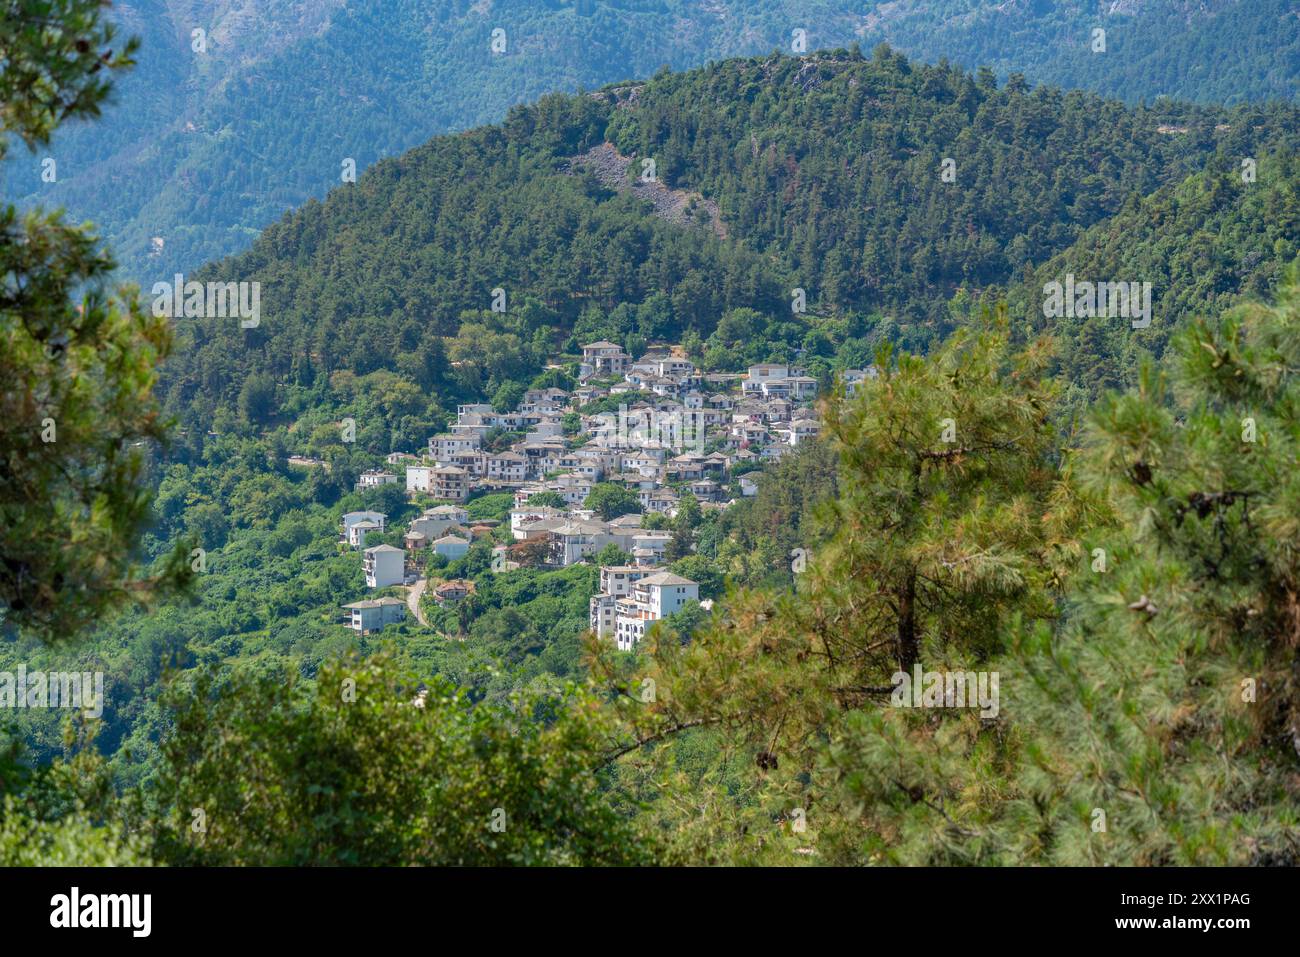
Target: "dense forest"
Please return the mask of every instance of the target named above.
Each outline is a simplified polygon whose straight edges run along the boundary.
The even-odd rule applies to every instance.
[[[1170,334],[1214,293],[1211,307],[1267,292],[1298,249],[1294,207],[1297,110],[1289,106],[1135,108],[1075,93],[916,64],[884,48],[867,58],[854,51],[741,60],[581,96],[551,96],[513,111],[502,125],[432,140],[272,225],[248,253],[209,267],[199,277],[260,281],[263,319],[255,331],[224,323],[184,323],[176,358],[164,373],[167,401],[197,429],[264,376],[324,400],[327,378],[345,370],[364,380],[381,370],[396,372],[431,400],[465,401],[537,373],[547,356],[573,351],[577,339],[688,339],[705,369],[739,371],[747,362],[803,357],[816,376],[867,363],[882,339],[927,349],[987,301],[1006,295],[1030,321],[1050,272],[1150,280],[1160,321],[1143,330],[1113,330],[1075,363],[1110,363],[1098,384],[1117,384],[1137,352],[1159,355]],[[628,158],[631,178],[651,159],[661,187],[701,193],[718,203],[727,236],[721,239],[702,217],[692,229],[647,214],[646,203],[595,178],[580,157],[606,140]],[[394,450],[422,440],[389,412],[384,423]],[[415,401],[410,413],[424,428],[441,410]],[[513,305],[504,315],[488,311],[497,287]],[[806,290],[809,312],[791,313],[793,289]],[[1252,183],[1242,181],[1243,158],[1257,165]]]
[[[26,281],[0,305],[5,395],[1,668],[102,670],[109,704],[100,721],[66,722],[47,709],[8,712],[0,762],[0,861],[188,864],[687,863],[1262,864],[1300,861],[1296,813],[1297,394],[1300,291],[1295,105],[1119,101],[857,46],[800,56],[762,55],[514,106],[499,124],[434,138],[281,217],[243,253],[206,264],[196,279],[261,283],[260,322],[157,317],[150,289],[111,291],[109,260],[87,229],[5,211],[4,269]],[[357,476],[440,432],[463,401],[512,406],[526,389],[574,384],[579,345],[601,337],[640,354],[651,342],[677,342],[703,371],[736,372],[757,361],[799,362],[822,386],[823,437],[754,472],[758,492],[723,511],[684,505],[647,521],[672,532],[669,565],[713,601],[666,618],[634,653],[586,635],[598,564],[625,561],[617,549],[565,568],[496,569],[488,536],[440,570],[476,585],[472,599],[363,637],[339,624],[339,606],[364,590],[357,556],[337,544],[340,514],[369,507],[390,516],[384,544],[427,503],[396,485],[357,490]],[[1046,317],[1044,287],[1066,275],[1153,284],[1153,322]],[[1000,675],[1004,697],[997,713],[890,706],[890,676],[920,668]],[[92,75],[128,65],[68,43],[69,113],[89,119],[108,91]],[[40,146],[57,124],[48,104],[6,117],[6,133]],[[508,522],[511,494],[481,494],[466,503],[473,521]],[[880,372],[851,397],[835,386],[837,372],[874,364]],[[88,50],[112,43],[83,9]],[[483,825],[499,811],[516,823],[500,833]],[[62,438],[39,441],[49,411]]]
[[[1087,89],[1134,104],[1164,96],[1201,103],[1235,104],[1297,98],[1294,64],[1300,55],[1300,21],[1288,0],[1147,0],[1114,5],[1093,0],[941,0],[860,3],[843,0],[668,0],[520,0],[415,2],[411,0],[297,0],[255,5],[227,1],[117,0],[110,14],[126,34],[140,35],[139,69],[119,80],[102,122],[69,121],[38,155],[20,150],[5,166],[6,194],[26,204],[63,205],[77,221],[94,220],[129,277],[146,284],[248,247],[262,226],[340,183],[349,159],[358,171],[442,133],[499,121],[511,105],[531,102],[549,92],[596,88],[610,82],[648,77],[664,65],[680,70],[729,57],[841,47],[856,42],[868,50],[883,41],[924,63],[948,60],[969,70],[988,65],[1002,78],[1018,72],[1033,82]],[[1095,50],[1096,29],[1106,30],[1105,52]],[[50,180],[46,159],[56,161],[56,179]]]

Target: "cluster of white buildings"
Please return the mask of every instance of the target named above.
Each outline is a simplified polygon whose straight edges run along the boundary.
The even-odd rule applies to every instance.
[[[406,491],[443,501],[408,524],[401,548],[385,544],[366,547],[367,534],[386,531],[386,515],[369,510],[344,514],[339,541],[361,551],[367,586],[372,589],[412,582],[428,553],[454,560],[467,554],[473,538],[464,504],[476,492],[512,490],[511,539],[546,564],[561,567],[588,560],[611,544],[630,555],[633,564],[601,567],[601,592],[591,599],[591,628],[629,650],[644,636],[647,625],[698,599],[698,585],[662,568],[671,532],[642,528],[643,513],[676,514],[681,495],[689,491],[705,509],[726,507],[735,471],[778,459],[788,450],[820,434],[820,424],[812,408],[819,382],[796,367],[780,363],[755,364],[743,374],[702,374],[678,346],[656,347],[636,359],[614,343],[602,341],[583,345],[578,387],[570,391],[554,388],[528,390],[515,411],[499,412],[486,402],[461,405],[448,431],[431,437],[425,454],[392,453],[386,460],[391,469],[368,470],[357,483],[360,489],[400,483],[397,471],[404,466]],[[618,484],[636,497],[640,512],[605,520],[585,506],[593,488],[600,482]],[[396,599],[378,599],[346,606],[354,629],[368,631],[397,619]],[[437,600],[456,601],[472,588],[472,582],[448,582]],[[876,370],[849,370],[843,377],[850,393]],[[581,409],[599,400],[609,409],[620,396],[617,410],[585,415]],[[540,493],[554,493],[563,507],[529,504]],[[753,478],[741,474],[737,481],[741,495],[756,494]]]
[[[590,510],[579,508],[564,509],[524,504],[511,509],[510,525],[512,536],[516,542],[540,542],[545,544],[546,564],[565,567],[593,556],[611,544],[628,553],[639,565],[652,566],[662,562],[672,533],[666,530],[642,529],[642,514],[630,513],[605,522]]]
[[[819,434],[820,425],[811,405],[817,395],[817,380],[788,364],[753,365],[745,374],[702,374],[677,346],[658,347],[635,360],[615,344],[601,341],[584,345],[579,386],[570,392],[556,388],[528,390],[516,411],[498,412],[489,403],[462,404],[449,431],[432,437],[422,458],[406,457],[405,482],[407,491],[454,503],[466,501],[476,490],[514,489],[521,504],[540,491],[556,492],[569,506],[581,506],[596,482],[616,482],[637,492],[644,510],[674,513],[679,488],[685,486],[702,502],[723,502],[729,478],[738,467],[779,459],[787,450]],[[625,396],[617,411],[586,415],[580,410],[594,401]],[[376,471],[362,478],[371,486],[398,480],[394,473]],[[852,370],[844,377],[852,384],[869,374],[869,370]],[[498,438],[504,433],[515,438],[504,448]]]

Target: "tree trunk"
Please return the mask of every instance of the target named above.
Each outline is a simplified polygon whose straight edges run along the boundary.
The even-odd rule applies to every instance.
[[[919,654],[915,615],[916,577],[914,572],[909,572],[902,589],[899,599],[899,616],[897,630],[897,654],[900,670],[909,673],[916,662]]]

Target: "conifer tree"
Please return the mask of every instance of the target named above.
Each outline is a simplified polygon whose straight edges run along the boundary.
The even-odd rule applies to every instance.
[[[135,567],[137,541],[149,515],[149,496],[143,480],[143,445],[165,439],[165,427],[152,392],[157,366],[170,347],[167,322],[144,313],[130,289],[114,295],[107,285],[113,262],[88,227],[67,225],[61,212],[17,212],[11,204],[0,210],[0,368],[0,614],[5,628],[26,627],[49,640],[69,639],[107,610],[188,573],[188,553],[179,545],[162,579],[142,580]],[[94,118],[110,88],[109,75],[133,65],[134,40],[114,49],[114,28],[104,20],[101,0],[15,0],[0,5],[0,161],[13,135],[31,148],[45,144],[65,120]]]

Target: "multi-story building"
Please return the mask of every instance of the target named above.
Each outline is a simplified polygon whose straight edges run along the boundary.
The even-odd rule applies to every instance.
[[[435,467],[419,465],[421,466],[408,466],[406,470],[406,487],[408,495],[412,493],[431,493],[433,488],[433,475]]]
[[[450,464],[458,453],[477,451],[481,445],[481,437],[478,432],[473,431],[461,433],[445,433],[431,437],[429,441],[429,454],[440,464]]]
[[[604,340],[583,345],[583,371],[591,375],[622,375],[627,371],[631,363],[631,356],[627,355],[619,345]]]
[[[602,522],[571,521],[553,529],[550,534],[550,563],[554,565],[569,566],[597,552],[611,541],[607,526]]]
[[[388,625],[405,619],[406,605],[401,599],[393,597],[383,597],[350,603],[342,607],[348,612],[345,621],[347,627],[364,634],[381,630]]]
[[[489,456],[487,464],[487,474],[490,479],[503,482],[521,482],[526,480],[528,476],[528,458],[512,450]]]
[[[600,574],[600,592],[590,599],[589,608],[591,630],[600,638],[614,633],[616,623],[615,616],[616,600],[629,595],[635,583],[661,571],[661,568],[632,566],[602,566]]]
[[[461,502],[467,500],[469,489],[469,475],[464,469],[454,465],[438,466],[433,470],[432,487],[432,494],[435,498],[447,500],[453,502]]]
[[[373,531],[383,533],[382,524],[367,520],[352,523],[348,528],[348,546],[359,549],[364,547],[367,535]]]
[[[404,580],[405,553],[403,549],[384,544],[366,549],[363,554],[363,568],[368,588],[379,588],[402,584]]]
[[[614,637],[619,650],[632,650],[643,637],[650,624],[678,611],[689,601],[698,601],[698,583],[666,571],[662,571],[641,579],[633,584],[631,592],[614,600]]]
[[[557,520],[561,525],[566,516],[565,510],[551,507],[522,505],[512,509],[510,515],[511,533],[516,540],[525,540],[532,536],[525,530],[528,525],[546,520]]]
[[[375,511],[358,511],[345,513],[342,517],[340,524],[340,543],[359,548],[359,543],[364,543],[364,534],[369,531],[376,530],[382,533],[385,527],[386,514]],[[352,531],[353,527],[363,522],[370,523],[360,535],[354,535]]]

